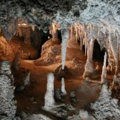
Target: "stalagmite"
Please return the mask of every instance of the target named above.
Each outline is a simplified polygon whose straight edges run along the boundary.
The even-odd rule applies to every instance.
[[[24,86],[31,84],[30,83],[30,72],[29,72],[24,81]]]
[[[85,66],[85,70],[83,76],[84,77],[86,77],[90,75],[90,76],[96,73],[95,72],[93,65],[93,51],[94,45],[94,41],[95,40],[91,39],[89,44],[90,44],[88,49],[87,52],[87,60]]]
[[[62,94],[66,95],[67,93],[65,89],[65,82],[63,77],[61,80],[61,90]]]
[[[45,97],[44,109],[49,110],[53,108],[55,104],[54,95],[54,77],[53,73],[49,73],[47,77],[47,87]]]
[[[104,59],[104,63],[102,69],[101,80],[101,84],[107,83],[106,82],[106,76],[107,72],[106,68],[107,58],[107,54],[105,52]]]

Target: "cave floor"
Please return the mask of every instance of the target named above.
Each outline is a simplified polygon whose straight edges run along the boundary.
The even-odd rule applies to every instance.
[[[26,86],[24,90],[25,91],[19,92],[21,93],[16,93],[17,104],[18,108],[18,113],[24,112],[33,114],[34,113],[42,113],[47,115],[48,114],[41,109],[44,105],[44,96],[46,91],[47,75],[47,74],[51,72],[54,73],[56,68],[60,66],[61,64],[62,63],[58,63],[46,66],[36,66],[32,60],[21,60],[21,69],[25,72],[19,70],[14,72],[14,75],[15,79],[18,83],[16,83],[16,84],[20,83],[24,78],[26,73],[25,71],[31,71],[30,72],[30,85]],[[71,69],[71,75],[66,75],[69,76],[68,79],[65,79],[65,85],[67,93],[67,94],[63,102],[61,103],[70,104],[70,93],[73,91],[75,91],[78,101],[74,106],[76,110],[83,109],[88,105],[93,102],[95,102],[99,95],[100,91],[100,85],[91,83],[85,82],[82,76],[83,75],[85,62],[82,64],[80,69],[79,72],[74,72],[74,70],[72,68],[72,61],[66,61],[66,66]],[[55,79],[55,88],[60,88],[61,84],[61,82],[60,81]],[[101,71],[98,71],[99,76],[98,80],[100,80],[100,77]],[[110,78],[112,77],[108,75],[107,77]],[[102,65],[100,63],[100,65],[102,69]],[[87,59],[83,60],[86,61],[86,60]],[[60,103],[55,103],[58,104]]]
[[[54,70],[61,64],[56,64],[48,66],[35,66],[32,61],[27,61],[27,60],[21,62],[22,68],[26,69],[30,71],[31,71],[30,80],[31,81],[30,85],[26,86],[25,90],[22,93],[16,94],[18,109],[19,112],[23,111],[27,112],[32,113],[40,112],[41,111],[41,107],[44,106],[44,97],[46,90],[47,73],[54,72]],[[75,91],[79,100],[74,107],[77,109],[83,108],[90,103],[95,101],[97,98],[99,94],[99,87],[96,85],[92,84],[88,84],[84,82],[83,81],[82,74],[82,70],[81,73],[76,76],[76,73],[75,76],[77,77],[72,77],[68,79],[70,80],[65,80],[65,83],[67,94],[64,101],[65,104],[69,104],[70,102],[70,92]],[[62,83],[58,80],[55,80],[55,86],[56,88],[60,88],[61,84]],[[21,75],[23,74],[17,74],[17,77],[18,81],[23,79],[24,77]],[[70,65],[71,61],[70,61],[65,64],[68,66]],[[30,99],[34,98],[36,102],[35,103]]]

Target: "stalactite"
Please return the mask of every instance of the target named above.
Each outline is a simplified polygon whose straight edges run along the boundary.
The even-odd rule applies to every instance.
[[[107,58],[107,54],[105,53],[104,57],[104,61],[102,69],[101,80],[101,84],[107,83],[106,82],[106,77],[107,73],[106,68]]]
[[[77,44],[78,36],[78,27],[76,22],[74,25],[75,33],[75,38]]]
[[[89,48],[91,49],[88,50],[87,57],[88,57],[87,61],[90,62],[88,61],[92,62],[93,60],[93,53],[94,45],[94,41],[95,40],[91,39]]]
[[[52,34],[52,40],[57,40],[58,38],[58,31],[56,31],[60,29],[60,24],[55,21],[53,21],[52,26],[51,24],[50,31],[49,29],[51,36]]]
[[[114,60],[112,52],[110,47],[108,43],[108,49],[107,47],[108,55],[108,63],[107,70],[111,72],[113,71],[115,65],[114,64]]]
[[[71,25],[70,30],[70,39],[73,40],[73,25]]]
[[[85,34],[84,39],[85,51],[85,56],[87,56],[87,39],[86,32],[84,32],[84,36]]]
[[[62,70],[64,70],[65,62],[66,62],[66,58],[67,46],[67,41],[69,37],[69,33],[67,29],[63,29],[65,30],[61,30],[62,36],[62,50],[61,48],[62,52]]]
[[[82,50],[83,42],[83,40],[81,38],[80,41],[81,39],[80,44],[80,50]]]
[[[89,74],[94,74],[95,72],[93,65],[93,53],[94,45],[94,41],[95,40],[91,39],[89,45],[89,47],[87,51],[87,60],[85,66],[85,70],[83,76],[84,77],[91,75]]]
[[[85,25],[83,25],[78,22],[77,22],[71,25],[70,35],[70,38],[74,39],[72,38],[74,37],[77,44],[79,40],[80,44],[80,50],[82,50],[83,45],[86,45],[86,32],[84,26]]]
[[[35,25],[31,25],[32,30],[35,31],[35,27],[37,27]]]
[[[107,35],[108,37],[108,43],[110,44],[106,44],[109,46],[105,46],[108,50],[109,51],[108,58],[109,56],[108,62],[109,60],[109,71],[111,68],[112,72],[114,68],[116,74],[117,74],[118,68],[118,58],[119,60],[118,55],[118,40],[119,38],[118,37],[120,33],[119,31],[118,24],[116,27],[116,22],[113,18],[113,16],[108,16],[108,19],[109,17],[112,21],[112,24],[111,21],[103,20],[105,19],[100,19],[100,21],[103,25],[104,27],[103,28],[103,32],[109,34]]]

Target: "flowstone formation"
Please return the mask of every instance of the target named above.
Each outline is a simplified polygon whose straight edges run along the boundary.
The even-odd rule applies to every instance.
[[[104,84],[102,87],[102,89],[99,97],[97,101],[93,104],[91,104],[91,108],[96,111],[95,112],[95,113],[94,115],[97,120],[107,120],[105,119],[112,120],[119,120],[120,118],[120,108],[118,104],[118,100],[111,97],[111,91],[106,87],[108,86]]]
[[[8,61],[4,61],[1,63],[0,78],[0,119],[3,120],[13,120],[15,118],[16,110],[17,106],[16,108],[16,103],[14,97],[14,87],[12,83],[14,79],[13,78],[12,73],[11,75],[10,65]]]
[[[69,116],[68,119],[69,120],[119,120],[120,118],[120,108],[118,104],[118,100],[111,97],[111,90],[109,90],[107,85],[105,84],[103,84],[101,90],[100,95],[96,102],[91,104],[90,109],[89,111],[85,110],[80,110],[78,115]]]

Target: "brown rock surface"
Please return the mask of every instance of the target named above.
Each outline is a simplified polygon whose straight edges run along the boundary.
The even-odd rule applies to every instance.
[[[76,40],[74,39],[69,39],[67,45],[68,48],[71,48],[80,49],[80,47]]]
[[[45,43],[42,48],[42,50],[41,57],[33,62],[36,64],[37,65],[48,65],[56,63],[60,63],[61,61],[61,48],[60,41],[56,40],[49,40],[46,42]]]
[[[30,25],[27,23],[19,23],[17,27],[17,29],[14,36],[11,39],[9,43],[14,52],[14,54],[18,54],[19,52],[19,57],[23,59],[36,59],[39,55],[41,45],[40,32],[38,28],[32,25]]]
[[[54,44],[58,44],[59,46],[60,42],[59,40],[55,40],[49,39],[51,40],[46,41],[42,47],[42,54],[44,54],[44,50],[46,53],[46,50],[50,47],[56,45]]]
[[[10,60],[8,61],[12,62],[14,58],[14,54],[13,50],[6,40],[3,36],[0,36],[0,61],[6,60]]]
[[[9,44],[13,50],[15,55],[18,54],[19,54],[19,57],[23,59],[35,59],[37,56],[37,50],[30,45],[29,44],[25,44],[22,40],[23,39],[19,39],[21,38],[14,36],[16,37],[13,37],[9,43]]]
[[[61,78],[66,78],[68,74],[70,74],[69,70],[67,66],[66,65],[63,71],[62,69],[62,65],[58,66],[60,67],[57,67],[54,74],[56,79],[59,80],[63,79]]]

